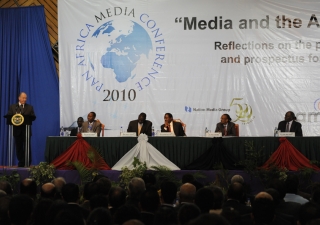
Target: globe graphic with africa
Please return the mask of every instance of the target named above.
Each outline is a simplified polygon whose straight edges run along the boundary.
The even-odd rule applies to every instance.
[[[102,25],[93,33],[92,38],[96,38],[97,40],[103,48],[104,52],[100,58],[100,62],[103,68],[107,68],[112,69],[115,75],[115,79],[120,83],[127,81],[132,75],[132,71],[136,68],[137,64],[144,54],[147,59],[151,50],[152,52],[152,43],[150,38],[148,34],[142,26],[137,23],[133,21],[122,22],[120,23],[112,20],[107,22]]]

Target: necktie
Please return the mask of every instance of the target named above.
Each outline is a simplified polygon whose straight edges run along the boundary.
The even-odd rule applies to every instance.
[[[224,126],[224,136],[227,136],[227,126]]]
[[[286,127],[286,128],[285,132],[289,132],[289,122],[287,122]]]
[[[168,131],[171,132],[170,123],[168,126]]]

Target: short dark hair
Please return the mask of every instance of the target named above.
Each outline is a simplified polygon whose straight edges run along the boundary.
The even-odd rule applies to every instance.
[[[232,121],[231,116],[230,118],[229,114],[222,114],[228,117],[227,118],[229,122]]]
[[[300,209],[299,214],[299,221],[301,225],[305,225],[309,222],[315,219],[316,219],[320,218],[320,208],[318,204],[312,202],[308,202],[304,204],[303,204]]]
[[[175,183],[168,181],[164,181],[161,185],[161,195],[165,203],[169,204],[173,204],[174,200],[176,199],[177,193],[177,185],[176,187]]]
[[[94,118],[96,117],[96,113],[94,112],[89,112],[93,114]]]
[[[170,113],[166,113],[164,114],[169,116],[169,118],[173,118],[173,115]]]
[[[84,121],[83,117],[79,117],[77,120],[77,121],[82,120],[80,121]]]
[[[160,204],[159,194],[158,193],[156,189],[157,188],[151,188],[150,186],[150,188],[143,192],[140,198],[140,203],[143,210],[150,212],[155,212],[158,208]]]
[[[142,112],[143,113],[140,113],[139,117],[141,115],[142,116],[146,119],[147,116],[146,113]]]
[[[77,185],[73,183],[68,183],[62,187],[62,189],[61,193],[63,198],[67,203],[72,202],[77,202],[79,198],[79,189],[78,185]]]
[[[124,204],[125,204],[126,200],[126,194],[125,190],[120,187],[111,187],[111,188],[108,195],[110,205],[114,208],[118,208]]]
[[[209,213],[210,209],[214,208],[213,207],[214,194],[212,190],[208,188],[201,188],[196,192],[195,199],[195,203],[200,209],[202,213]]]
[[[112,218],[110,213],[108,209],[100,207],[95,209],[89,214],[87,221],[87,225],[100,225],[104,224],[105,225],[111,224]]]
[[[29,219],[32,213],[33,209],[33,201],[29,196],[23,195],[15,195],[11,200],[9,204],[9,210],[10,219],[13,224],[26,224],[26,223]]]
[[[198,206],[194,204],[190,204],[186,203],[188,204],[183,204],[179,210],[178,215],[179,224],[183,225],[188,223],[190,221],[198,217],[201,213],[201,212]]]

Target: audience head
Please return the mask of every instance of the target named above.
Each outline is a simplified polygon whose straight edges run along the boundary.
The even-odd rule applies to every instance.
[[[17,224],[21,225],[23,224],[27,224],[27,223],[30,219],[31,215],[33,211],[33,201],[29,196],[25,195],[21,194],[23,195],[16,195],[12,197],[10,202],[9,204],[9,208],[8,212],[11,223],[16,225]]]
[[[188,225],[200,225],[198,224],[205,225],[230,225],[230,224],[225,218],[220,215],[214,214],[204,214],[200,216],[188,223]]]
[[[92,211],[91,212],[88,217],[87,221],[87,225],[110,225],[112,224],[112,220],[111,215],[108,209],[106,208],[99,207],[97,208],[96,208]]]
[[[126,193],[124,189],[120,187],[111,187],[111,188],[108,195],[110,207],[111,205],[114,208],[118,208],[123,205],[125,204],[126,200]]]
[[[285,182],[286,193],[290,193],[297,194],[298,190],[299,182],[299,177],[297,175],[293,174],[289,174],[287,177],[287,178]]]
[[[195,196],[195,203],[200,209],[202,213],[209,213],[210,209],[214,208],[213,207],[214,195],[211,189],[207,188],[202,188],[198,190]]]
[[[0,224],[10,224],[9,221],[8,213],[10,201],[12,197],[10,196],[4,196],[0,198]]]
[[[231,183],[237,182],[243,185],[244,184],[244,180],[242,176],[240,175],[234,175],[231,179]]]
[[[68,203],[78,203],[79,197],[79,189],[78,185],[77,185],[73,183],[67,183],[67,184],[63,186],[62,191],[61,193],[64,200]]]
[[[190,221],[200,216],[201,212],[199,208],[199,207],[194,204],[183,204],[180,208],[178,214],[178,218],[179,224],[183,225],[188,223]]]
[[[90,210],[92,211],[93,209],[101,207],[109,209],[108,208],[108,199],[106,195],[94,195],[94,196],[90,198]]]
[[[71,210],[70,209],[64,210],[60,211],[54,219],[53,225],[85,225],[85,222],[82,216],[78,216],[80,215],[75,213]]]
[[[36,199],[37,191],[37,185],[35,181],[29,178],[27,178],[23,180],[20,184],[20,194],[24,194],[29,196],[30,197],[35,200]]]
[[[54,179],[53,178],[52,182],[55,186],[56,187],[56,191],[59,193],[61,193],[62,188],[66,183],[65,179],[62,177],[58,177]]]
[[[132,219],[133,220],[129,220],[122,224],[125,225],[145,225],[145,224],[138,220]]]
[[[152,213],[156,212],[160,205],[160,202],[159,195],[156,189],[150,187],[142,193],[140,200],[140,204],[142,211],[152,212]]]
[[[53,200],[49,199],[41,199],[36,205],[36,206],[33,211],[31,221],[31,223],[29,224],[38,225],[46,224],[46,220],[47,220],[46,216],[49,209],[53,203]]]
[[[130,198],[134,198],[139,199],[141,195],[145,190],[145,184],[143,180],[143,179],[136,177],[134,179],[133,177],[129,183],[129,196]]]
[[[236,200],[241,201],[242,198],[244,194],[244,190],[243,185],[237,182],[235,182],[231,184],[228,189],[227,194],[228,199],[232,199]]]
[[[114,223],[117,224],[122,224],[127,221],[133,219],[141,220],[141,216],[139,210],[135,207],[131,205],[122,205],[117,211],[114,216]]]
[[[320,219],[320,206],[317,204],[312,202],[308,202],[308,203],[303,204],[300,209],[299,216],[299,221],[298,219],[299,225],[305,225],[309,222],[310,222],[315,219]]]
[[[89,182],[85,184],[83,191],[83,198],[86,200],[90,200],[90,198],[99,193],[99,188],[97,183],[91,182]]]
[[[270,189],[266,189],[266,192],[272,196],[273,201],[275,205],[276,206],[280,204],[280,195],[278,191],[272,188],[268,188]]]
[[[212,209],[221,209],[222,207],[222,205],[224,201],[224,195],[221,189],[222,188],[217,187],[213,187],[211,188],[210,188],[213,193],[213,204]]]
[[[241,219],[241,216],[239,212],[233,208],[231,207],[224,207],[220,215],[224,217],[224,218],[228,220],[231,225],[237,225],[242,223],[240,223]]]
[[[265,192],[261,192],[257,194],[253,202],[252,207],[252,213],[255,223],[260,224],[270,224],[274,219],[275,210],[275,206],[271,195]]]
[[[3,190],[7,195],[12,196],[13,192],[13,190],[11,184],[7,181],[0,181],[0,190]]]
[[[156,184],[156,178],[154,174],[152,173],[144,173],[143,177],[141,178],[144,180],[146,188],[153,186],[157,185]]]
[[[155,214],[154,219],[154,225],[170,225],[177,224],[177,213],[175,209],[176,208],[165,206],[161,206]]]
[[[162,203],[169,204],[173,204],[177,196],[177,189],[176,184],[170,181],[164,181],[161,185],[161,199]]]
[[[272,188],[278,191],[280,199],[280,201],[283,200],[286,194],[286,190],[284,181],[277,179],[273,179],[269,184],[269,188]]]
[[[187,183],[191,183],[195,180],[193,175],[191,174],[184,174],[182,177],[182,184]]]
[[[189,183],[184,183],[186,184],[181,185],[179,195],[179,199],[180,203],[182,202],[186,202],[193,203],[194,201],[195,196],[196,192],[196,188],[193,184]]]
[[[41,190],[41,194],[40,192],[41,198],[55,199],[53,198],[55,198],[56,190],[55,185],[51,183],[46,183],[42,185]]]
[[[99,179],[95,182],[98,184],[99,193],[103,195],[106,195],[107,196],[110,190],[111,186],[112,186],[111,181],[110,179],[106,177],[103,177]]]

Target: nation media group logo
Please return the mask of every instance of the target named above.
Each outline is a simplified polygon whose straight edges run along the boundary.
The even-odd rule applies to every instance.
[[[119,100],[124,101],[125,97],[129,100],[133,101],[137,93],[146,89],[160,76],[165,58],[165,42],[162,30],[156,20],[151,15],[142,12],[138,14],[136,9],[131,7],[123,7],[117,6],[110,8],[104,9],[92,16],[92,21],[82,25],[79,29],[79,38],[75,41],[76,51],[75,55],[77,71],[82,71],[80,74],[94,91],[103,92],[107,92],[110,96],[110,100],[115,101]],[[128,90],[113,90],[114,86],[126,88]],[[120,96],[124,93],[126,96]]]
[[[220,112],[224,114],[228,113],[228,114],[235,114],[236,118],[231,121],[235,122],[240,121],[243,125],[251,123],[254,120],[255,116],[253,115],[253,111],[251,105],[250,105],[243,100],[243,98],[233,98],[229,104],[230,108],[215,107],[199,108],[188,106],[184,106],[184,111],[188,113],[195,112]],[[232,119],[233,118],[235,117],[232,115]]]

